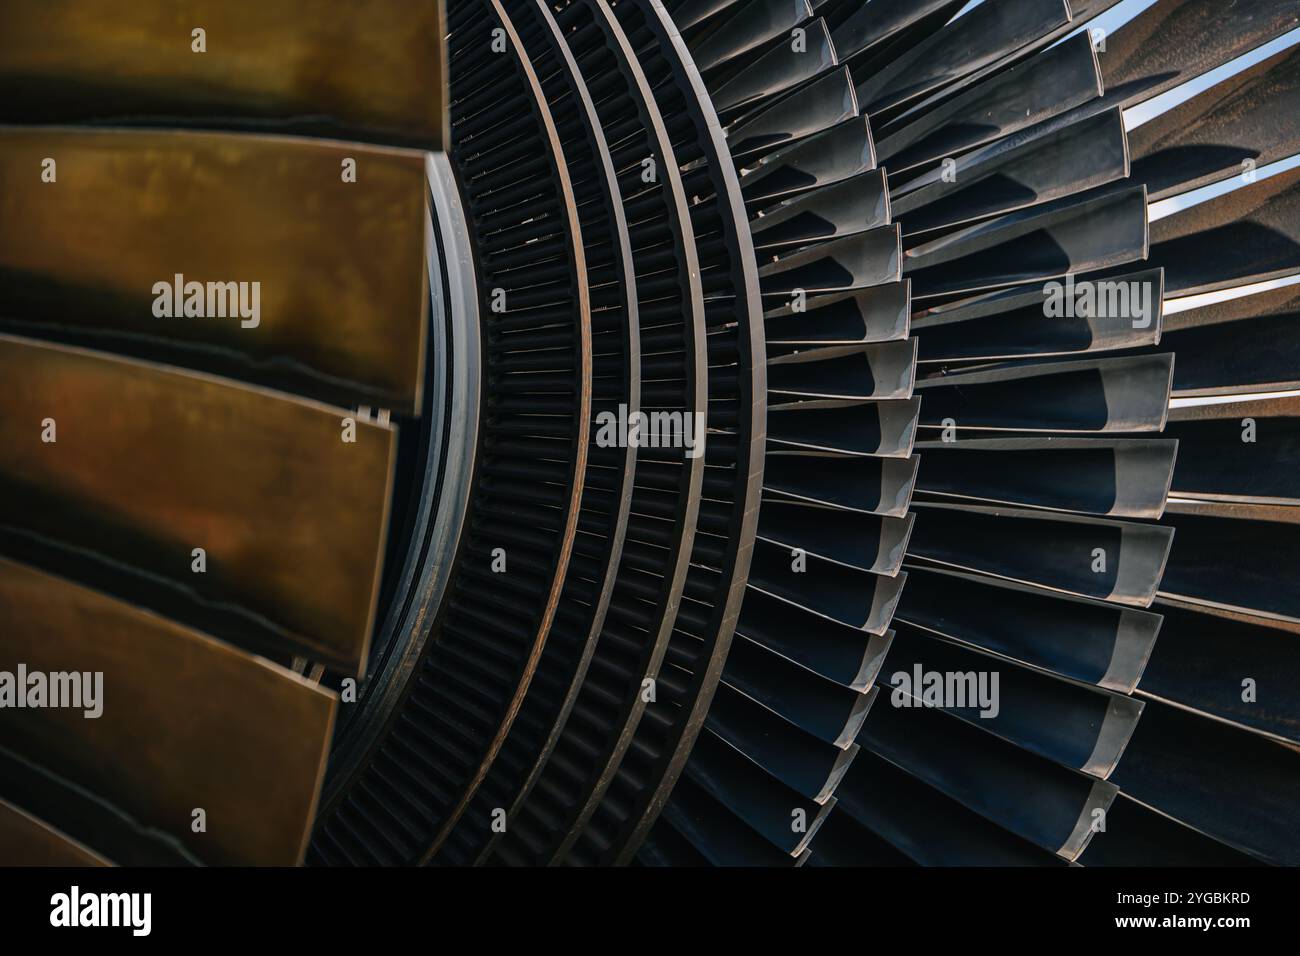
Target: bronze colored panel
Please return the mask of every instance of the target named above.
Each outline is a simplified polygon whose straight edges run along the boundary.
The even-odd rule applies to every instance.
[[[0,866],[96,867],[110,865],[105,859],[47,824],[0,798]]]
[[[0,128],[0,317],[8,331],[68,337],[73,341],[245,379],[345,405],[367,404],[413,411],[419,408],[428,297],[425,252],[427,191],[422,153],[279,137],[184,132]],[[225,307],[226,317],[176,315],[174,294],[161,303],[158,282],[174,288],[177,274],[204,285],[203,310]],[[206,283],[247,283],[244,314],[224,292],[208,299]],[[356,182],[343,182],[343,159],[356,160]],[[55,160],[53,183],[43,179],[46,158]],[[254,288],[260,308],[251,317]]]
[[[406,144],[441,150],[447,142],[445,32],[442,0],[372,0],[331,3],[306,0],[41,0],[0,4],[0,120],[11,122],[101,121],[125,117],[135,121],[206,123],[224,128],[252,125]],[[195,29],[203,29],[205,52],[195,52]]]
[[[245,630],[279,653],[293,652],[357,673],[364,666],[383,551],[396,435],[391,427],[357,420],[354,442],[345,442],[347,411],[164,366],[0,335],[0,381],[5,385],[6,407],[0,415],[0,547],[14,548],[13,539],[61,550],[56,562],[62,574],[70,561],[93,560],[104,570],[143,583],[131,599],[242,644]],[[194,548],[206,550],[206,572],[193,572]]]
[[[6,709],[0,722],[0,745],[43,763],[77,785],[96,793],[141,823],[169,833],[206,862],[221,864],[288,865],[300,862],[309,835],[332,729],[336,698],[284,668],[92,590],[0,558],[0,669],[17,675],[20,663],[31,673],[103,674],[97,698],[98,717],[86,717],[84,707]],[[193,810],[205,810],[207,832],[193,833]]]

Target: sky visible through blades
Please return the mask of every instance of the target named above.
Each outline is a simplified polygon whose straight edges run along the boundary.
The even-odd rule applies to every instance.
[[[1296,29],[1222,66],[1126,111],[1125,126],[1131,130],[1149,121],[1224,80],[1279,52],[1300,44],[1300,29]],[[1245,185],[1240,176],[1153,203],[1150,207],[1150,220],[1155,221],[1230,192]],[[1166,302],[1164,311],[1169,314],[1279,287],[1300,284],[1300,274],[1223,291]],[[1110,34],[1152,5],[1158,0],[1123,0],[1078,30],[1101,28]],[[1257,182],[1300,166],[1300,154],[1260,167],[1256,172]],[[1220,398],[1174,398],[1171,403],[1172,407],[1240,400],[1240,395]],[[973,0],[956,15],[962,16],[986,0]],[[1275,395],[1300,394],[1300,392],[1282,392]],[[1274,397],[1270,394],[1251,397]]]

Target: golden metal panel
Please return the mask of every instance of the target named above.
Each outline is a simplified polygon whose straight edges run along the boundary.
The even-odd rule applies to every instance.
[[[237,377],[345,405],[363,404],[417,411],[419,406],[429,294],[425,255],[427,191],[422,153],[280,137],[185,132],[10,127],[0,129],[0,311],[3,327],[21,334],[72,335],[83,343]],[[250,304],[255,282],[259,301],[257,321],[239,316],[161,316],[159,284],[176,287],[176,276],[198,283],[243,282]],[[343,161],[356,160],[356,182],[343,182]],[[43,177],[45,159],[55,160],[53,183]],[[223,294],[210,307],[226,305]]]
[[[206,862],[221,864],[286,865],[300,862],[308,839],[332,730],[336,697],[280,666],[92,590],[5,559],[0,560],[0,669],[16,674],[19,663],[30,673],[102,673],[98,718],[72,707],[6,709],[0,722],[0,745],[34,760],[109,801],[141,823],[168,832]],[[194,832],[195,809],[205,811],[206,832]]]
[[[351,139],[374,139],[442,150],[447,142],[446,77],[443,4],[438,0],[353,0],[327,4],[314,0],[41,0],[0,3],[0,119],[9,122],[61,122],[128,118],[170,125],[203,122],[227,128],[256,121],[272,128],[319,131]],[[204,52],[196,52],[195,29],[202,29]]]
[[[299,654],[356,673],[364,667],[385,539],[396,435],[390,426],[355,420],[355,442],[348,442],[347,411],[257,388],[163,366],[0,335],[0,382],[5,383],[6,407],[0,418],[0,531],[90,557],[110,569],[136,575],[148,593],[167,592],[167,615],[226,637],[232,616],[238,628],[264,632],[271,651]],[[206,551],[206,571],[194,572],[195,548]],[[211,624],[224,612],[224,630]]]
[[[47,824],[0,798],[0,866],[29,866],[94,867],[110,865],[105,859]]]

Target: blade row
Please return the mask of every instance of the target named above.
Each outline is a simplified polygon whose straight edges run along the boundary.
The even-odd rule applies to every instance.
[[[0,751],[4,846],[29,862],[295,864],[304,856],[340,703],[390,641],[371,641],[378,604],[398,586],[382,573],[386,556],[410,542],[404,523],[413,486],[437,488],[444,477],[411,464],[448,433],[440,413],[448,358],[435,345],[454,306],[437,285],[439,335],[426,336],[441,232],[429,202],[436,165],[408,146],[435,147],[444,140],[440,5],[379,2],[335,16],[295,3],[236,7],[197,0],[180,30],[176,11],[152,2],[96,8],[59,0],[38,9],[9,3],[0,12],[0,57],[4,63],[0,164],[0,362],[11,399],[1,417],[0,667],[5,715]]]
[[[1102,52],[1089,32],[1049,45],[1111,4],[1075,4],[1070,22],[1058,21],[1061,4],[985,4],[953,20],[956,5],[906,5],[906,14],[830,1],[791,18],[782,4],[761,4],[762,16],[725,2],[667,4],[702,68],[755,212],[754,242],[794,275],[764,292],[837,294],[817,341],[854,329],[843,296],[889,248],[861,237],[896,218],[912,296],[921,406],[912,534],[849,530],[842,514],[819,539],[815,521],[765,500],[749,591],[737,635],[759,634],[770,658],[733,651],[704,737],[640,858],[653,863],[997,863],[1295,860],[1294,815],[1277,797],[1295,785],[1295,700],[1271,677],[1272,706],[1254,706],[1258,674],[1288,672],[1281,629],[1292,627],[1286,550],[1289,398],[1170,410],[1184,361],[1206,382],[1194,395],[1257,390],[1292,378],[1280,329],[1267,347],[1236,339],[1225,357],[1229,321],[1284,321],[1293,289],[1187,309],[1177,298],[1300,273],[1292,252],[1294,173],[1266,178],[1148,225],[1148,204],[1294,153],[1289,123],[1272,117],[1295,89],[1293,50],[1272,57],[1145,128],[1127,133],[1120,112],[1296,27],[1289,5],[1258,2],[1206,44],[1186,43],[1214,4],[1161,1],[1107,38]],[[794,611],[832,611],[842,625],[887,627],[888,617],[838,598],[835,583],[851,567],[879,569],[891,549],[906,549],[906,578],[883,663],[811,632]],[[790,444],[821,450],[880,451],[878,413],[859,426],[863,385],[818,367],[821,394],[769,369],[769,387],[790,382],[791,410],[819,427]],[[867,713],[848,707],[829,725],[816,722],[834,692],[798,697],[795,663],[861,690],[882,667],[894,688]],[[926,695],[928,674],[999,678],[992,704]],[[773,712],[843,748],[807,775],[808,744],[759,727]],[[805,362],[794,331],[814,315],[812,296],[769,317],[783,324],[780,363]],[[838,463],[815,480],[841,508],[864,472]],[[776,402],[769,417],[769,487],[787,432]],[[1230,623],[1243,630],[1238,642],[1192,643]],[[792,573],[801,553],[827,561],[813,578]],[[1259,427],[1278,442],[1257,453]],[[800,60],[799,32],[815,53]]]

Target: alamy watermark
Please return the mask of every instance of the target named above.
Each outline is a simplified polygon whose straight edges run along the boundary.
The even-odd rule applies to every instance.
[[[1148,329],[1155,318],[1153,283],[1141,281],[1075,280],[1074,275],[1067,275],[1064,282],[1050,281],[1044,287],[1044,315],[1049,318],[1075,317],[1117,318],[1130,320],[1134,329]]]
[[[0,709],[65,709],[82,710],[85,719],[97,719],[103,714],[103,672],[54,672],[30,671],[25,663],[18,663],[15,671],[0,671]]]
[[[151,932],[152,894],[145,892],[83,892],[74,884],[67,893],[56,893],[51,898],[50,926],[57,928],[129,928],[134,936],[148,936]]]
[[[999,675],[998,671],[941,671],[927,670],[918,662],[911,671],[898,671],[891,675],[891,704],[898,708],[929,707],[948,709],[978,709],[980,717],[986,719],[996,718],[1000,712]]]
[[[683,448],[687,458],[694,459],[703,454],[705,441],[705,415],[690,412],[674,411],[629,411],[627,404],[620,404],[616,411],[602,411],[596,415],[597,432],[595,438],[596,444],[603,448]]]
[[[160,318],[239,318],[241,327],[246,329],[257,328],[260,324],[260,281],[242,281],[210,282],[186,281],[183,274],[177,273],[171,282],[158,281],[151,287],[154,295],[153,316]]]

